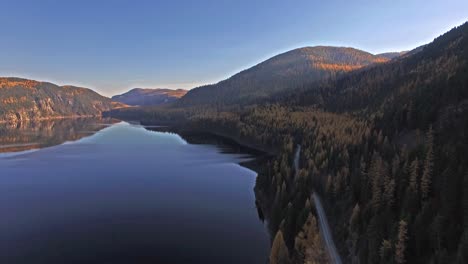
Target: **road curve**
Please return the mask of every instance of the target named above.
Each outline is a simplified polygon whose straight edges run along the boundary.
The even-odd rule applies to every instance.
[[[325,244],[325,248],[329,256],[332,263],[337,264],[342,264],[340,256],[336,248],[332,235],[329,224],[319,196],[315,193],[313,193],[312,198],[314,202],[319,222],[319,227],[322,238]],[[299,163],[301,147],[302,146],[298,145],[295,153],[294,160],[294,167],[296,176],[298,175],[299,169]]]

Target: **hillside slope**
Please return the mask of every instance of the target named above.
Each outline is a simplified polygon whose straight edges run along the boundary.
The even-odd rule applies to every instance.
[[[424,122],[434,121],[437,116],[445,107],[462,103],[468,96],[467,82],[468,46],[468,24],[465,24],[452,30],[437,38],[431,43],[422,47],[420,51],[393,60],[387,63],[375,66],[368,69],[347,74],[338,79],[319,85],[305,88],[301,91],[289,95],[295,99],[288,98],[283,100],[292,104],[309,105],[316,105],[322,107],[328,111],[339,112],[357,112],[369,115],[383,114],[387,112],[400,111],[406,112],[411,111],[412,119],[411,127],[418,127]]]
[[[357,118],[352,127],[342,130],[341,125],[333,128],[329,136],[341,135],[333,140],[321,140],[319,150],[315,150],[317,141],[308,146],[302,142],[304,149],[308,149],[313,165],[308,168],[316,189],[322,190],[330,204],[336,230],[335,237],[339,237],[343,254],[358,259],[360,263],[392,263],[405,261],[409,263],[468,263],[468,166],[466,159],[468,152],[468,22],[440,36],[417,52],[378,66],[348,74],[337,80],[298,92],[281,102],[294,110],[304,107],[331,112],[336,115]],[[340,148],[337,142],[346,138],[352,140]],[[325,156],[327,162],[317,164],[317,155]],[[360,129],[357,125],[359,121],[367,122]],[[320,126],[320,120],[313,125]]]
[[[112,100],[133,106],[150,106],[157,105],[174,102],[186,94],[188,90],[179,89],[175,90],[169,89],[151,89],[135,88],[125,93],[120,95],[116,95],[112,97]]]
[[[72,86],[58,86],[52,83],[16,78],[0,78],[0,122],[12,122],[74,116],[99,116],[104,111],[112,109],[115,104],[108,98],[100,95],[90,89]]]
[[[388,59],[359,50],[351,48],[319,46],[297,49],[278,55],[216,84],[199,87],[191,90],[182,98],[178,101],[177,105],[182,106],[188,106],[208,104],[245,104],[252,103],[267,98],[275,93],[293,88],[301,87],[312,82],[329,78],[333,78],[340,74],[365,67],[371,64],[384,62]]]

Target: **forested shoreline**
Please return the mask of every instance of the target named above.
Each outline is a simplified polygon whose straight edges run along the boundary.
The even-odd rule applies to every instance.
[[[116,109],[107,114],[121,118],[136,119],[146,124],[172,123],[226,135],[242,142],[274,149],[276,154],[259,172],[254,192],[262,205],[274,235],[270,263],[319,263],[327,261],[317,231],[314,205],[309,201],[313,191],[321,194],[334,231],[334,237],[343,259],[348,263],[466,263],[468,258],[468,151],[468,24],[465,23],[436,39],[418,52],[395,60],[352,72],[339,78],[315,83],[280,94],[268,101],[260,101],[247,105],[223,105],[169,106],[156,108]],[[293,158],[296,145],[301,145],[300,171],[296,173],[293,168]]]

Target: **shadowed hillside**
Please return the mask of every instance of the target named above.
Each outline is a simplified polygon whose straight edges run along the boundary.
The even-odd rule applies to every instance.
[[[187,106],[205,104],[246,104],[255,102],[259,100],[267,98],[271,95],[284,90],[301,87],[312,82],[329,78],[335,78],[343,73],[358,69],[376,63],[381,63],[389,60],[360,50],[350,48],[318,46],[316,47],[307,47],[293,50],[276,56],[237,74],[228,79],[213,85],[202,86],[189,91],[177,104],[180,106]]]

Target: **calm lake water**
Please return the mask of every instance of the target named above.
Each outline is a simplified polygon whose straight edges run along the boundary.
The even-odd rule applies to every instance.
[[[17,127],[1,130],[0,146],[20,152],[0,153],[0,263],[54,264],[59,263],[222,263],[265,263],[268,257],[269,237],[266,228],[258,216],[253,189],[256,173],[237,164],[248,156],[239,154],[225,154],[219,147],[211,145],[192,145],[176,134],[149,131],[143,127],[125,123],[103,124],[87,121],[87,125],[77,125],[72,123],[42,127],[38,125],[21,129]]]

